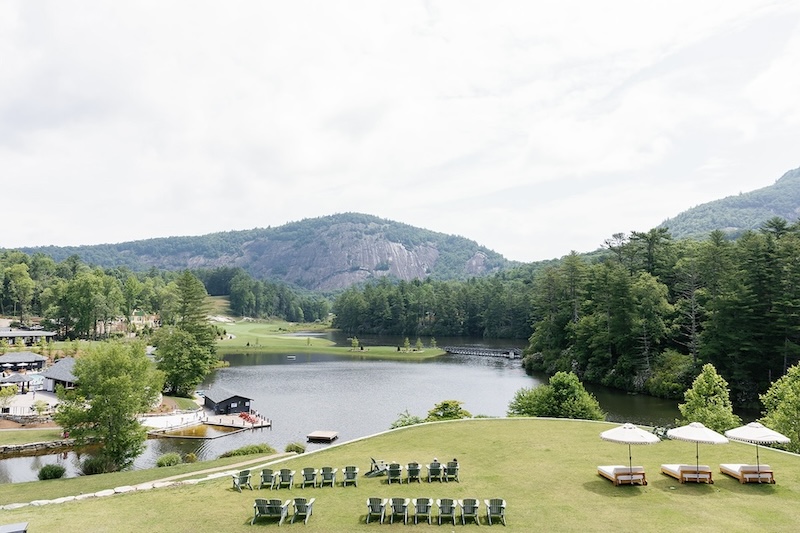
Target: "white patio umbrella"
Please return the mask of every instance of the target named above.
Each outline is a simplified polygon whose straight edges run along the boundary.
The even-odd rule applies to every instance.
[[[661,441],[657,436],[630,423],[626,423],[621,426],[605,431],[600,434],[601,439],[612,442],[628,444],[629,448],[629,468],[632,469],[632,462],[631,445],[638,445],[653,444]]]
[[[671,429],[667,431],[667,436],[672,439],[687,441],[696,443],[696,465],[699,471],[699,443],[710,444],[724,444],[728,443],[728,439],[721,434],[711,429],[706,427],[701,422],[693,422],[687,425]]]
[[[724,435],[731,439],[743,442],[756,444],[757,466],[757,471],[760,470],[759,445],[778,443],[785,444],[791,441],[789,438],[757,422],[752,422],[743,426],[726,431]]]

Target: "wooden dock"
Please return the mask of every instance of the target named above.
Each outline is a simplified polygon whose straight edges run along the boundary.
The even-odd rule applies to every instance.
[[[272,424],[270,419],[259,417],[251,417],[247,419],[234,415],[209,415],[201,421],[208,425],[242,429],[252,429],[271,428]]]
[[[311,433],[307,435],[307,442],[321,442],[328,443],[332,442],[338,438],[338,433],[335,431],[331,431],[319,430]]]
[[[506,348],[496,349],[473,346],[461,346],[457,347],[451,346],[446,346],[441,348],[448,353],[459,355],[465,355],[491,357],[500,357],[510,359],[522,359],[522,350],[518,348]]]

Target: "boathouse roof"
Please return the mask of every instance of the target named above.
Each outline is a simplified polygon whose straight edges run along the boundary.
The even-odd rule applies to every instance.
[[[251,398],[232,392],[229,390],[222,387],[215,387],[205,391],[205,397],[217,404],[225,401],[231,398],[241,398],[251,400]]]

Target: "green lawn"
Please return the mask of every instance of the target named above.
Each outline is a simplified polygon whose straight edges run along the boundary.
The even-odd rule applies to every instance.
[[[217,349],[220,354],[231,353],[257,353],[291,354],[320,353],[365,358],[374,357],[404,359],[421,359],[439,356],[446,353],[439,349],[426,348],[421,351],[398,352],[396,346],[368,346],[363,350],[354,350],[350,347],[337,347],[329,340],[312,335],[297,335],[298,332],[317,331],[323,330],[324,326],[316,324],[297,324],[279,321],[239,321],[234,323],[219,324],[228,334],[233,335],[232,339],[225,338],[217,343]]]
[[[53,441],[61,439],[62,433],[62,429],[57,428],[53,429],[14,429],[0,430],[0,446],[5,445],[14,445]]]
[[[506,498],[508,531],[597,531],[630,530],[651,532],[795,531],[800,517],[800,457],[762,448],[761,459],[776,471],[777,485],[743,485],[716,472],[719,462],[754,462],[754,447],[737,443],[719,446],[700,446],[700,460],[715,470],[713,485],[680,484],[658,472],[660,463],[694,462],[695,446],[680,440],[633,448],[634,462],[646,467],[650,484],[644,487],[615,486],[595,473],[597,464],[626,464],[628,447],[599,440],[599,433],[614,424],[592,422],[537,419],[476,419],[410,427],[292,458],[280,464],[299,471],[303,467],[358,465],[364,474],[372,457],[406,463],[412,460],[428,463],[434,456],[443,461],[457,457],[461,465],[461,482],[386,486],[385,478],[361,478],[358,487],[235,492],[226,478],[196,484],[42,507],[29,507],[3,512],[2,522],[30,521],[30,531],[72,530],[97,532],[150,531],[198,532],[243,531],[278,527],[268,520],[249,526],[254,497],[315,497],[314,513],[307,525],[289,525],[307,532],[341,532],[412,527],[396,523],[392,525],[364,524],[367,497],[447,497]],[[75,494],[85,479],[29,483],[16,493],[0,493],[0,501],[8,501],[9,496],[31,495],[35,487],[61,483],[68,494],[73,482]],[[109,478],[108,487],[121,485],[132,472]],[[444,531],[456,528],[420,525],[414,529]],[[482,508],[482,528],[486,525]]]

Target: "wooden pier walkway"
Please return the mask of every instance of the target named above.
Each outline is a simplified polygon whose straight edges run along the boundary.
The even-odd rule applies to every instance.
[[[522,350],[518,348],[508,348],[496,349],[473,346],[446,346],[441,348],[448,353],[460,355],[466,355],[490,357],[500,357],[510,359],[522,359]]]

